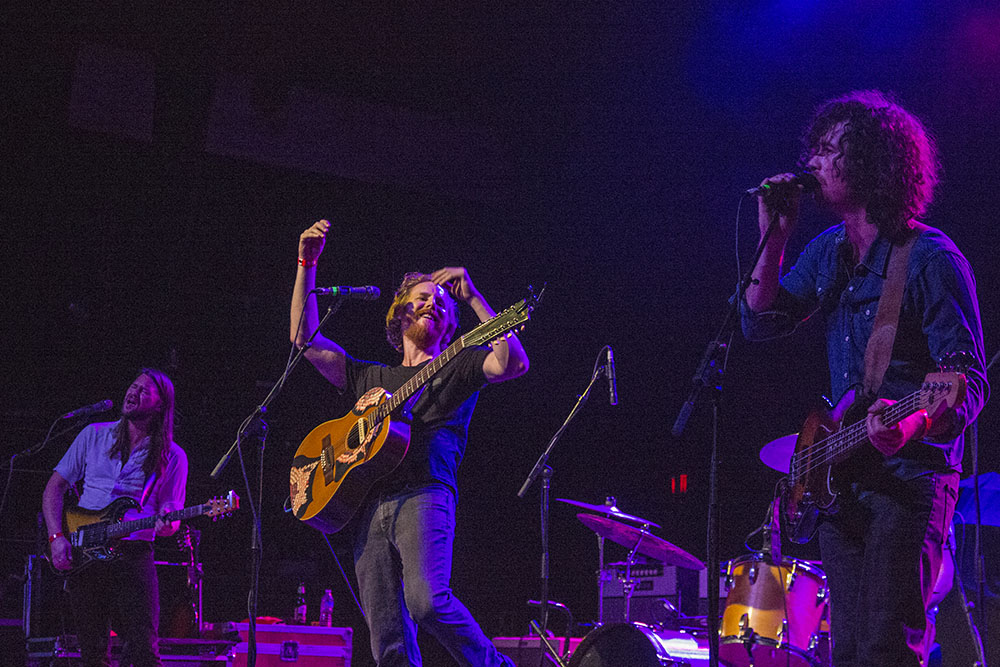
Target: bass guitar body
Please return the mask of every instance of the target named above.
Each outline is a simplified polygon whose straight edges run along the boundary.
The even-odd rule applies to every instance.
[[[835,513],[838,493],[837,482],[848,463],[840,463],[848,454],[838,458],[831,454],[830,450],[820,444],[830,440],[840,429],[846,414],[854,416],[868,408],[854,403],[853,391],[847,395],[831,410],[814,410],[804,421],[797,438],[793,458],[797,473],[785,481],[785,486],[781,499],[781,514],[784,518],[786,536],[793,543],[802,544],[807,542],[813,537],[821,516]]]
[[[409,443],[410,427],[407,422],[392,417],[376,418],[377,408],[392,397],[384,389],[376,388],[361,397],[351,412],[342,418],[325,422],[313,429],[304,439],[294,455],[290,475],[290,498],[292,514],[324,533],[335,533],[342,529],[354,515],[372,486],[395,469],[406,455]]]
[[[781,512],[787,538],[795,543],[807,543],[814,534],[820,517],[836,512],[838,487],[860,478],[881,466],[882,457],[868,439],[866,421],[870,400],[856,400],[855,392],[848,392],[831,412],[814,411],[805,421],[800,431],[791,461],[789,476],[783,480],[781,490]],[[923,410],[932,421],[948,410],[952,410],[965,399],[967,383],[964,375],[953,370],[928,374],[918,390],[893,403],[879,414],[884,425],[892,427],[910,415]]]

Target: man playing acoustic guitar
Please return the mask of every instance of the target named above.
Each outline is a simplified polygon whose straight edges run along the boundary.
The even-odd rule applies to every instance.
[[[163,372],[144,368],[125,394],[121,421],[89,424],[80,433],[57,465],[44,490],[42,506],[49,537],[51,562],[57,570],[69,570],[76,565],[63,524],[64,496],[71,485],[84,480],[78,507],[87,510],[101,510],[119,498],[134,498],[143,508],[134,517],[157,515],[154,530],[137,531],[122,539],[116,548],[119,557],[106,561],[93,561],[68,579],[83,664],[88,666],[109,665],[109,633],[112,617],[116,619],[116,630],[125,642],[119,664],[140,666],[159,665],[158,642],[159,591],[152,546],[153,535],[169,536],[179,528],[180,521],[164,522],[159,516],[184,507],[188,465],[186,453],[173,441],[174,389],[171,381]]]
[[[915,222],[927,211],[937,179],[937,158],[933,141],[917,118],[879,91],[861,91],[822,104],[804,135],[804,161],[817,181],[816,200],[843,220],[812,239],[788,274],[779,278],[785,244],[797,224],[802,177],[787,173],[764,179],[769,191],[759,202],[759,228],[763,237],[774,215],[777,219],[743,303],[743,330],[749,339],[763,339],[790,333],[798,324],[819,311],[825,319],[827,351],[834,397],[869,384],[857,423],[863,447],[856,453],[874,455],[871,463],[835,477],[840,509],[819,526],[821,555],[830,586],[834,665],[841,667],[915,666],[924,663],[933,626],[926,613],[942,559],[942,546],[952,518],[963,454],[963,430],[976,418],[988,395],[981,327],[973,273],[966,259],[943,232]],[[907,412],[893,403],[919,390],[926,375],[959,357],[967,386],[954,405],[930,414],[925,410]],[[894,302],[897,315],[881,321],[880,302]],[[888,345],[880,345],[872,329],[888,334]],[[876,362],[881,347],[884,364]]]
[[[495,650],[465,606],[454,595],[450,587],[456,494],[456,472],[466,446],[468,425],[481,387],[520,376],[528,369],[528,360],[520,341],[512,336],[494,341],[490,347],[466,347],[434,374],[412,406],[412,429],[408,451],[398,467],[371,489],[352,524],[355,534],[354,557],[361,598],[371,636],[371,650],[380,667],[421,664],[415,623],[433,635],[461,665],[484,667],[514,664]],[[377,401],[382,390],[393,393],[448,347],[458,323],[457,300],[468,304],[482,322],[496,315],[461,267],[447,267],[430,274],[408,273],[396,293],[385,320],[388,342],[403,355],[401,364],[393,367],[355,360],[333,341],[317,333],[306,356],[327,380],[357,399]],[[311,292],[315,287],[316,265],[331,225],[322,219],[301,234],[290,321],[291,340],[301,347],[318,325],[317,304]]]

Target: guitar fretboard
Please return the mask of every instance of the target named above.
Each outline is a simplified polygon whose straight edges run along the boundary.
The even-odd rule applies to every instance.
[[[464,337],[457,340],[431,361],[405,383],[384,403],[371,416],[372,422],[370,427],[378,424],[413,395],[426,382],[465,347]]]
[[[148,517],[111,524],[107,530],[107,537],[114,539],[121,538],[139,530],[150,529],[155,527],[158,516],[154,515]],[[163,518],[169,522],[196,517],[211,511],[211,503],[205,503],[168,513]]]
[[[851,425],[810,446],[795,456],[791,474],[792,480],[800,479],[807,473],[821,465],[828,465],[844,458],[855,449],[868,441],[866,422],[862,420]],[[886,408],[882,414],[882,423],[889,427],[894,426],[910,415],[934,403],[935,389],[943,390],[943,387],[931,387],[918,390]]]

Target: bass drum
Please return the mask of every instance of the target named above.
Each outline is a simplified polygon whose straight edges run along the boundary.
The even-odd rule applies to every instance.
[[[601,626],[587,634],[573,653],[568,667],[700,667],[709,665],[707,640],[679,631],[667,630],[641,623],[614,623]]]

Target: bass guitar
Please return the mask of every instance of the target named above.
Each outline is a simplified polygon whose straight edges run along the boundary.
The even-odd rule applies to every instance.
[[[522,327],[542,297],[533,293],[460,337],[392,394],[381,388],[373,388],[360,397],[351,412],[341,418],[321,423],[306,436],[294,455],[290,475],[290,508],[295,517],[325,533],[334,533],[342,529],[358,509],[372,485],[395,469],[405,457],[409,444],[410,427],[407,417],[391,416],[422,388],[428,380],[465,348],[486,345],[512,333],[515,328]]]
[[[865,422],[869,405],[855,399],[854,392],[849,392],[831,412],[817,411],[810,414],[799,433],[791,461],[789,476],[783,480],[780,492],[782,516],[786,534],[792,542],[800,544],[810,541],[815,532],[820,516],[836,512],[838,470],[855,462],[848,460],[857,450],[870,443]],[[884,424],[890,427],[922,409],[933,419],[964,401],[967,387],[965,375],[957,372],[929,373],[919,389],[885,409],[881,416]]]
[[[100,510],[90,510],[77,507],[68,507],[63,513],[63,531],[72,547],[72,566],[68,569],[51,568],[59,576],[72,575],[95,561],[109,561],[119,556],[118,549],[121,539],[137,531],[155,527],[158,516],[154,515],[130,520],[126,519],[128,512],[140,509],[140,503],[132,497],[122,497],[116,499]],[[214,519],[227,515],[239,507],[239,498],[234,491],[229,491],[225,497],[212,499],[205,503],[167,513],[163,518],[168,522],[187,519],[202,515],[210,516]]]

